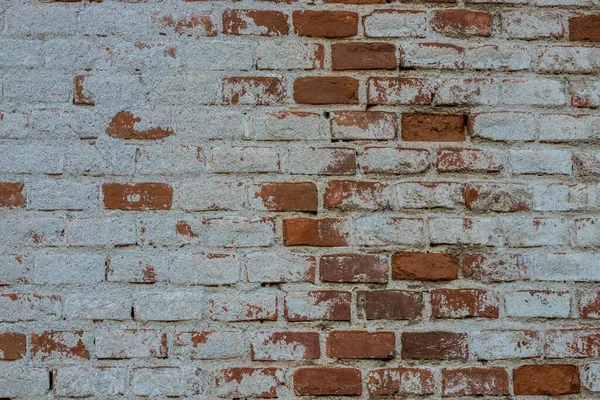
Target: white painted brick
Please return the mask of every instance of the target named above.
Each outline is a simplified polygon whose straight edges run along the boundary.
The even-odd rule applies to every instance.
[[[89,218],[73,219],[69,224],[67,228],[67,239],[70,245],[75,246],[108,246],[131,245],[136,244],[139,236],[136,225],[135,220],[127,217],[102,217],[100,218]]]
[[[0,41],[0,65],[7,67],[17,67],[21,66],[26,67],[33,67],[40,66],[42,63],[41,55],[42,41],[32,40],[4,39]]]
[[[572,174],[572,159],[571,152],[567,150],[553,149],[537,150],[509,150],[510,157],[513,170],[515,174]]]
[[[42,214],[33,213],[33,214],[22,215],[10,214],[0,215],[0,230],[4,232],[11,232],[11,235],[2,235],[5,237],[0,237],[0,244],[6,246],[34,246],[38,247],[45,246],[59,246],[65,244],[65,231],[67,223],[67,219],[63,217],[48,217]]]
[[[583,378],[583,383],[584,387],[593,392],[600,392],[600,363],[595,363],[586,363],[583,370],[582,374]]]
[[[308,70],[317,68],[321,68],[323,63],[324,49],[322,44],[314,43],[282,42],[263,42],[259,43],[256,49],[256,62],[258,70],[284,70],[303,69]]]
[[[213,171],[219,173],[255,173],[278,172],[280,168],[280,161],[277,149],[273,147],[258,147],[254,146],[240,147],[234,147],[221,146],[217,147],[213,147],[211,151],[211,163]]]
[[[171,397],[187,396],[202,393],[202,370],[190,366],[188,367],[169,367],[137,368],[133,369],[132,376],[132,383],[133,393],[140,396],[153,397],[164,396]]]
[[[131,319],[131,313],[132,301],[130,295],[119,291],[101,289],[97,293],[81,292],[74,292],[63,296],[63,315],[68,319],[110,320],[127,320]]]
[[[534,117],[532,114],[521,112],[491,112],[489,113],[478,113],[471,117],[471,131],[474,136],[497,141],[529,141],[534,140],[536,133],[536,126]]]
[[[167,354],[167,338],[166,333],[153,329],[140,329],[134,328],[130,329],[100,328],[95,331],[95,336],[94,341],[96,350],[95,354],[98,359],[119,359],[142,358],[166,358]]]
[[[76,145],[66,147],[61,149],[65,159],[65,171],[69,173],[79,175],[79,174],[95,176],[104,175],[126,175],[133,174],[135,170],[135,156],[136,150],[134,146],[130,146],[114,140],[99,141],[99,140],[94,144],[82,142]]]
[[[560,211],[583,210],[597,210],[600,206],[600,185],[596,184],[568,184],[557,183],[553,184],[540,184],[534,185],[534,209],[537,211]]]
[[[518,217],[503,217],[501,220],[507,245],[513,247],[529,247],[570,245],[569,232],[570,221],[563,218],[555,218],[516,216]]]
[[[6,13],[6,28],[9,33],[20,35],[61,34],[67,34],[72,32],[74,26],[76,26],[76,10],[71,7],[37,5],[29,6],[21,3],[21,5],[10,7]]]
[[[66,103],[70,98],[72,90],[73,80],[72,76],[57,71],[38,69],[34,70],[26,69],[13,69],[5,73],[3,79],[3,95],[5,100],[21,103]]]
[[[249,349],[243,333],[239,331],[193,331],[189,332],[177,332],[174,339],[175,351],[178,355],[189,357],[194,360],[201,359],[225,359],[242,357],[247,355]]]
[[[202,107],[202,109],[194,108],[171,107],[165,110],[165,113],[169,115],[177,137],[189,145],[194,144],[203,144],[205,139],[231,139],[240,138],[246,131],[246,127],[245,116],[238,112],[229,112],[219,108]]]
[[[28,208],[39,210],[90,210],[100,207],[99,194],[99,188],[97,184],[92,182],[68,180],[62,179],[58,180],[52,179],[39,179],[28,186]]]
[[[240,276],[241,262],[238,256],[231,254],[212,254],[190,253],[186,252],[176,256],[171,265],[169,276],[170,282],[184,284],[217,285],[233,284],[238,281]]]
[[[411,174],[415,174],[425,172],[431,164],[429,151],[423,149],[397,148],[389,147],[366,147],[358,156],[358,163],[363,173],[370,174],[368,173]]]
[[[0,111],[0,138],[24,138],[31,134],[31,116],[29,113],[9,111]]]
[[[220,83],[217,77],[206,75],[164,75],[144,75],[144,84],[150,89],[148,96],[148,102],[152,104],[168,106],[188,106],[210,104],[221,104],[220,87]]]
[[[41,396],[46,394],[49,390],[49,372],[44,368],[29,367],[23,365],[17,366],[13,364],[4,364],[0,369],[0,396],[10,397],[25,396]]]
[[[91,284],[104,281],[105,263],[106,259],[104,255],[93,253],[69,253],[47,252],[35,255],[33,269],[29,275],[31,283],[36,284]]]
[[[234,181],[199,180],[192,182],[188,182],[175,186],[175,194],[174,203],[176,208],[188,211],[230,210],[239,210],[244,208],[247,202],[245,185],[242,182]]]
[[[433,217],[428,220],[431,244],[462,244],[485,245],[497,245],[499,240],[499,233],[498,222],[495,218],[485,217],[470,218],[450,217]]]
[[[480,70],[485,70],[516,71],[529,69],[531,64],[531,57],[527,48],[520,46],[506,46],[492,45],[488,44],[474,47],[467,48],[464,56],[465,64],[465,68]]]
[[[289,171],[293,174],[311,174],[334,175],[341,175],[354,174],[355,154],[355,150],[347,148],[324,147],[320,148],[312,147],[308,148],[300,147],[289,150]],[[346,166],[352,161],[353,166]]]
[[[588,79],[586,80],[579,80],[571,81],[569,85],[569,92],[571,96],[571,105],[578,107],[596,107],[600,106],[600,81]]]
[[[247,138],[254,140],[276,141],[283,140],[287,141],[302,140],[321,140],[328,139],[329,136],[323,127],[321,116],[319,114],[311,112],[283,112],[271,112],[260,114],[250,118],[249,129]]]
[[[577,247],[591,247],[600,246],[600,219],[596,218],[577,218],[574,222],[574,242]]]
[[[148,31],[148,27],[150,20],[150,9],[147,7],[135,7],[135,4],[119,7],[114,3],[103,3],[93,7],[86,7],[79,13],[78,18],[79,25],[83,34],[87,36],[107,36],[114,35],[122,37],[139,37]]]
[[[565,29],[562,20],[562,15],[554,12],[529,12],[525,13],[520,11],[514,11],[510,12],[506,12],[502,14],[502,28],[507,37],[511,39],[529,39],[531,40],[545,38],[559,38],[564,36]]]
[[[208,246],[225,247],[256,247],[269,246],[273,244],[275,235],[275,227],[272,218],[250,218],[250,219],[239,217],[224,217],[222,218],[212,218],[205,221],[206,231],[204,237]]]
[[[112,65],[122,71],[131,71],[131,73],[135,73],[139,71],[153,71],[165,73],[178,71],[182,66],[184,61],[181,55],[182,46],[176,43],[151,41],[139,41],[134,43],[130,42],[120,43],[110,50],[113,55]]]
[[[263,320],[277,320],[277,296],[272,294],[246,294],[236,293],[236,295],[224,294],[212,295],[208,300],[208,314],[211,320],[216,321],[240,321]]]
[[[500,92],[500,88],[497,80],[485,78],[468,78],[464,79],[456,78],[437,80],[434,86],[434,90],[433,105],[494,105],[499,102]]]
[[[427,15],[424,11],[384,10],[375,10],[370,14],[365,16],[363,20],[365,36],[370,37],[425,37],[427,30]]]
[[[540,356],[542,351],[538,333],[534,331],[504,330],[493,331],[479,331],[475,332],[470,335],[471,340],[470,347],[473,357],[479,360],[492,360],[518,358],[531,358]]]
[[[539,106],[554,105],[565,105],[566,103],[564,83],[558,80],[548,79],[504,79],[502,82],[502,100],[504,104],[513,105],[535,105]]]
[[[390,217],[382,215],[375,215],[373,216],[365,216],[357,218],[355,228],[353,232],[355,245],[362,246],[383,246],[404,244],[407,245],[414,245],[426,243],[423,220],[419,218],[401,217]]]
[[[192,146],[183,146],[175,145],[171,146],[161,145],[154,145],[150,146],[141,146],[137,148],[136,165],[136,174],[165,174],[165,175],[201,173],[204,169],[205,159],[202,147]]]
[[[532,257],[533,277],[535,280],[546,281],[580,281],[584,282],[595,281],[600,281],[600,259],[592,252],[573,252],[563,253],[541,252]]]
[[[112,61],[113,50],[106,41],[86,40],[70,39],[53,39],[45,42],[44,47],[45,65],[49,68],[57,68],[63,70],[72,70],[78,72],[84,70],[105,70],[109,68]]]
[[[520,291],[515,291],[505,294],[505,300],[506,312],[509,317],[520,317],[531,318],[535,317],[552,318],[568,318],[570,313],[571,295],[569,292],[544,290],[522,290]]]
[[[600,138],[600,117],[595,116],[583,115],[557,114],[542,114],[539,118],[540,129],[539,140],[547,142],[555,142],[577,140],[591,140]]]
[[[176,292],[142,292],[134,294],[134,299],[135,319],[141,321],[167,321],[196,320],[201,318],[203,306],[205,301],[203,294],[199,292],[178,291]]]
[[[192,72],[200,70],[248,70],[252,69],[254,60],[253,59],[256,46],[256,42],[243,41],[236,37],[237,40],[229,41],[216,41],[194,42],[188,43],[185,48],[183,56],[184,66]]]
[[[592,73],[600,58],[600,50],[592,48],[568,46],[554,46],[550,47],[545,47],[537,50],[537,53],[534,67],[538,71],[553,73]]]
[[[464,66],[464,48],[455,45],[442,43],[409,43],[401,46],[400,52],[401,58],[401,66],[406,67],[430,68],[441,69],[462,69]]]
[[[37,293],[6,293],[0,296],[0,322],[32,321],[37,320],[42,321],[48,318],[54,319],[60,315],[61,311],[61,300],[59,296],[53,295],[45,295]]]
[[[0,285],[7,285],[21,283],[28,283],[28,274],[33,266],[33,257],[27,254],[0,254],[0,266],[3,266],[0,270]]]
[[[247,277],[250,282],[266,282],[270,283],[314,281],[315,275],[316,262],[314,257],[296,254],[258,253],[251,253],[246,256],[245,262]]]
[[[115,249],[108,257],[107,271],[106,276],[108,282],[130,282],[134,283],[151,282],[160,282],[168,279],[171,260],[173,256],[170,252],[158,250],[148,249],[141,250],[137,249]]]
[[[64,156],[59,146],[55,146],[35,144],[25,144],[21,145],[0,145],[0,169],[6,173],[33,173],[58,174],[63,172],[64,164]]]
[[[392,187],[393,192],[390,201],[390,206],[392,210],[407,209],[434,208],[438,208],[455,209],[464,206],[464,185],[456,183],[444,183],[440,182],[426,183],[412,183],[397,183]]]
[[[126,368],[108,367],[70,366],[57,368],[54,377],[54,393],[58,396],[85,397],[92,396],[108,396],[121,395],[126,393],[128,384],[128,376]]]

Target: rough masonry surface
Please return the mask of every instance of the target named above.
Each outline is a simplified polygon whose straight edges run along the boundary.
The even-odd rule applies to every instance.
[[[600,6],[597,0],[237,0],[2,0],[0,8],[0,398],[29,400],[87,398],[101,399],[186,398],[203,400],[261,398],[471,398],[478,397],[600,399]]]

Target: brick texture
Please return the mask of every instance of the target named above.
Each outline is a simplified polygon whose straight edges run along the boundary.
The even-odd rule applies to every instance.
[[[579,400],[600,397],[600,0],[243,0],[1,0],[0,13],[0,399],[342,399],[565,398]]]

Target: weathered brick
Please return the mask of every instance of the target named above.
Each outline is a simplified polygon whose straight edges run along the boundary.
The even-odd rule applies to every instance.
[[[258,332],[252,337],[251,348],[251,357],[253,360],[266,361],[301,361],[317,359],[320,357],[320,345],[318,332]]]
[[[268,294],[255,294],[237,295],[233,300],[231,295],[223,294],[216,294],[208,297],[208,316],[214,321],[273,321],[277,319],[277,307],[278,299],[276,295]]]
[[[285,372],[280,368],[267,367],[263,368],[239,367],[233,367],[217,370],[215,378],[216,394],[220,397],[232,397],[236,398],[245,397],[274,398],[278,397],[277,391],[279,386],[283,385],[285,381]]]
[[[545,350],[545,356],[549,358],[594,358],[599,356],[600,352],[600,331],[596,330],[587,330],[566,329],[562,330],[552,330],[546,331]]]
[[[516,253],[509,253],[499,252],[497,253],[486,253],[474,254],[467,256],[462,259],[464,275],[469,278],[487,282],[515,281],[529,278],[531,271],[531,261],[526,256]]]
[[[340,321],[349,321],[351,310],[351,292],[328,290],[320,290],[322,291],[300,292],[288,292],[285,297],[285,309],[284,316],[287,321],[310,321],[317,320]]]
[[[502,29],[504,34],[511,39],[519,39],[532,40],[550,38],[564,38],[565,30],[561,14],[553,12],[538,12],[526,13],[511,11],[502,14]]]
[[[258,115],[250,119],[249,126],[248,139],[270,141],[296,141],[305,140],[307,141],[324,139],[329,136],[324,130],[322,126],[320,115],[312,112],[283,111],[279,112],[269,112]]]
[[[289,282],[314,282],[315,278],[316,261],[314,256],[310,256],[298,254],[287,254],[263,253],[254,253],[246,255],[245,262],[247,277],[250,282],[280,283]]]
[[[600,28],[600,16],[596,15],[589,15],[583,16],[569,18],[568,22],[569,30],[569,41],[581,41],[600,42],[600,35],[598,32]]]
[[[288,70],[301,69],[310,70],[323,68],[324,62],[324,45],[317,43],[299,43],[298,42],[280,42],[270,43],[272,42],[259,43],[256,50],[256,65],[259,70]]]
[[[441,148],[437,150],[436,159],[436,167],[439,172],[468,172],[472,173],[479,172],[500,172],[504,167],[504,161],[505,157],[499,151],[473,148]]]
[[[126,368],[109,367],[69,366],[57,368],[53,374],[53,383],[54,393],[58,396],[85,397],[122,395],[126,393],[128,384],[128,378]]]
[[[131,381],[132,388],[135,395],[147,397],[154,396],[175,397],[179,397],[195,395],[200,393],[202,389],[202,381],[203,375],[200,369],[190,366],[183,366],[181,367],[138,367],[133,369]]]
[[[180,355],[184,355],[194,360],[200,359],[201,360],[238,358],[247,355],[247,350],[244,345],[244,336],[242,332],[236,331],[180,331],[175,334],[173,351]]]
[[[489,78],[451,78],[438,80],[434,85],[433,90],[433,104],[442,106],[466,106],[489,105],[494,105],[498,103],[500,98],[500,88],[497,80]]]
[[[265,10],[235,9],[237,10],[225,10],[222,16],[223,33],[233,35],[247,35],[270,36],[288,35],[288,30],[287,15],[279,11]]]
[[[335,254],[333,255],[325,255],[321,257],[320,264],[320,279],[324,282],[358,282],[381,283],[387,282],[388,268],[387,258],[383,256],[363,254]]]
[[[317,219],[299,218],[293,219],[283,219],[283,229],[284,245],[289,246],[315,246],[324,247],[345,246],[348,242],[348,232],[343,219],[329,218]]]
[[[426,36],[427,24],[427,15],[425,11],[415,10],[400,10],[387,9],[383,10],[375,10],[371,13],[363,17],[363,24],[366,37],[413,37],[420,38]]]
[[[444,368],[442,371],[442,390],[443,394],[448,396],[459,395],[465,396],[490,395],[505,395],[509,394],[509,379],[506,370],[502,367],[473,367],[469,368]]]
[[[423,219],[391,216],[374,215],[372,216],[364,216],[357,218],[354,230],[354,244],[361,246],[411,245],[416,245],[423,244],[426,240]]]
[[[79,331],[47,331],[37,334],[34,333],[30,335],[31,357],[35,359],[43,360],[70,359],[90,359],[89,345],[91,340],[89,332]]]
[[[407,69],[414,68],[456,69],[460,69],[464,68],[464,48],[459,46],[445,43],[409,43],[401,47],[400,52],[400,66]]]
[[[380,182],[352,181],[348,180],[330,180],[327,184],[324,195],[324,206],[328,208],[338,209],[347,211],[360,209],[369,210],[384,210],[388,208],[388,203],[390,194],[388,185]]]
[[[254,201],[258,209],[264,209],[270,211],[302,211],[316,213],[318,205],[317,188],[313,182],[269,182],[267,183],[257,184],[253,193]]]
[[[100,329],[95,332],[94,344],[96,349],[95,354],[98,359],[119,359],[142,358],[166,358],[168,354],[167,341],[167,334],[157,330],[147,329],[109,329]]]
[[[278,151],[272,147],[245,146],[240,147],[217,146],[212,148],[211,155],[211,162],[213,171],[217,173],[259,173],[278,172],[280,169],[280,160]]]
[[[367,147],[359,154],[358,163],[362,172],[366,174],[416,174],[425,172],[429,168],[430,162],[430,156],[429,151],[422,149],[401,148],[389,147]]]
[[[186,291],[179,291],[177,292],[139,292],[134,295],[134,315],[136,320],[143,321],[170,321],[193,320],[200,319],[202,315],[202,311],[204,304],[204,298],[201,293]]]
[[[470,346],[471,352],[476,359],[481,360],[491,360],[521,358],[531,358],[540,356],[542,352],[542,348],[538,332],[530,330],[525,331],[515,330],[485,330],[471,334],[470,339]]]
[[[234,105],[238,104],[247,105],[275,105],[282,102],[285,94],[285,90],[282,81],[279,77],[266,77],[227,77],[222,80],[223,103]]]
[[[522,112],[493,112],[491,113],[478,113],[470,116],[469,122],[471,135],[482,138],[497,141],[530,141],[534,139],[536,135],[536,127],[533,115]]]
[[[430,240],[432,244],[461,244],[484,245],[493,245],[499,240],[499,232],[498,221],[492,217],[462,218],[458,217],[436,217],[428,220],[429,228],[431,233]]]
[[[0,332],[0,360],[11,361],[22,359],[25,355],[26,351],[26,335],[22,333],[12,332]]]
[[[434,370],[427,368],[420,368],[400,367],[398,368],[389,368],[373,370],[369,372],[369,378],[367,382],[367,388],[371,396],[418,395],[428,395],[434,393],[435,387]]]
[[[433,318],[468,318],[472,317],[489,318],[499,318],[499,300],[496,294],[488,292],[487,290],[475,289],[435,289],[430,292]]]
[[[382,105],[426,105],[431,103],[432,98],[429,79],[425,78],[402,78],[380,77],[373,77],[367,79],[367,100],[369,104]]]
[[[482,184],[467,184],[465,191],[465,203],[468,208],[475,211],[517,212],[518,211],[530,211],[532,204],[532,194],[529,188],[525,185],[511,184],[494,184],[484,183]]]
[[[0,182],[0,208],[15,208],[24,207],[26,204],[26,199],[22,192],[23,190],[24,184],[19,182]]]
[[[484,11],[474,11],[462,9],[447,9],[445,10],[435,10],[430,21],[432,28],[436,31],[449,36],[469,36],[473,35],[478,36],[491,36],[492,20],[492,15]]]

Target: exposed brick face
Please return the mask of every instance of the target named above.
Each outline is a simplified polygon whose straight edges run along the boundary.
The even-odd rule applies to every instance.
[[[599,0],[243,0],[3,0],[0,9],[0,399],[184,399],[423,398],[600,398],[600,17]]]

